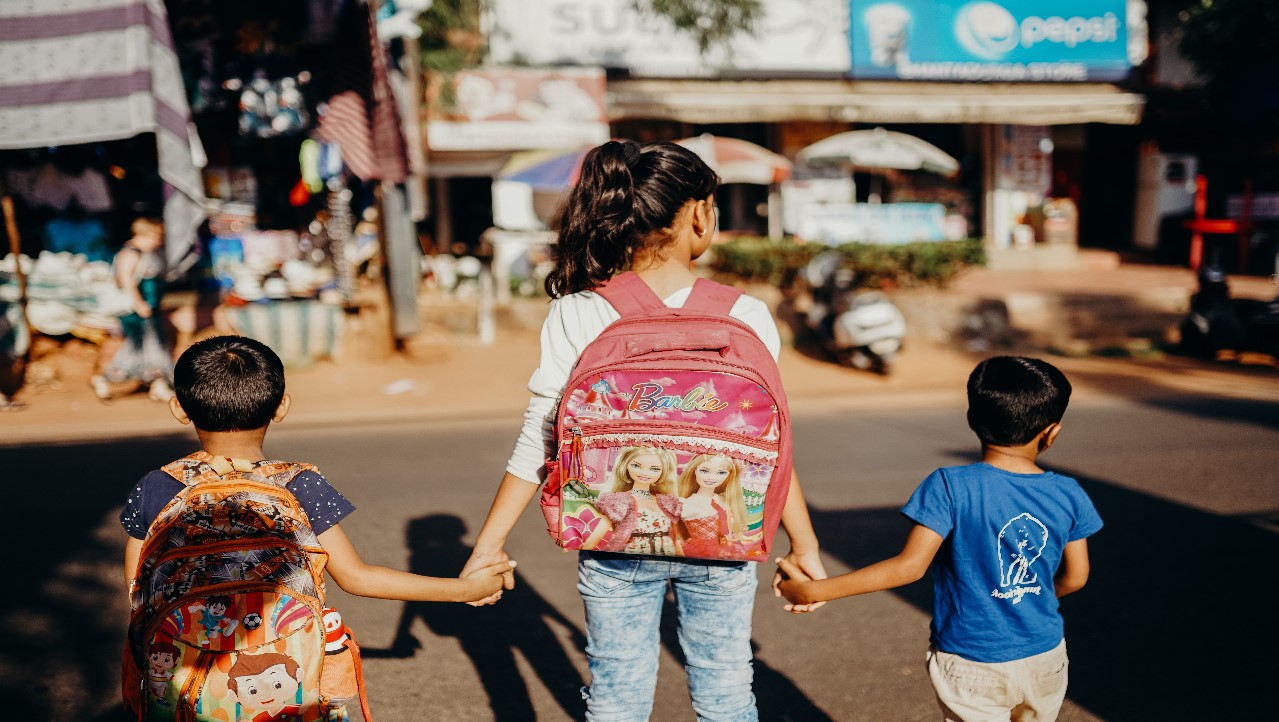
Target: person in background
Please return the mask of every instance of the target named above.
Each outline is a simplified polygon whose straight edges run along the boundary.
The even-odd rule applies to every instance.
[[[162,254],[164,231],[162,223],[154,219],[140,218],[132,223],[132,236],[115,255],[112,266],[116,284],[132,298],[132,311],[120,318],[123,339],[121,345],[104,368],[90,379],[95,395],[104,401],[112,399],[112,385],[133,382],[146,386],[150,397],[157,401],[166,402],[174,395],[170,382],[173,365],[171,351],[166,341],[159,308],[163,292],[164,259]]]

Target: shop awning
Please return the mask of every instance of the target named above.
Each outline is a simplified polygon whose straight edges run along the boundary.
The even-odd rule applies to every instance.
[[[733,81],[629,79],[609,81],[607,94],[610,119],[641,118],[671,120],[696,124],[734,122],[834,121],[862,123],[949,123],[1051,125],[1083,123],[1138,124],[1144,105],[1144,97],[1109,84],[1007,84],[880,82],[837,80],[767,80]]]
[[[182,259],[194,242],[195,232],[204,217],[204,186],[192,152],[199,142],[189,124],[189,109],[163,1],[159,0],[98,0],[72,3],[5,3],[0,9],[0,63],[6,68],[0,79],[0,149],[29,148],[117,140],[152,131],[157,137],[158,173],[167,186],[165,196],[166,253],[172,263]]]

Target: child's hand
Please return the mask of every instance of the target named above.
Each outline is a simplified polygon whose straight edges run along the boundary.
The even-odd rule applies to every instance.
[[[483,567],[478,568],[468,572],[464,570],[462,578],[475,583],[475,592],[471,599],[464,600],[469,604],[476,606],[495,602],[504,586],[508,575],[513,576],[512,570],[516,567],[516,562],[512,560],[506,560]],[[494,598],[492,602],[486,602],[489,598]]]
[[[805,584],[816,579],[823,579],[827,576],[819,557],[815,554],[803,555],[792,552],[785,558],[776,559],[779,568],[772,585],[776,597],[785,597],[788,602],[783,608],[787,611],[796,614],[808,613],[825,605],[824,601],[814,600],[808,590],[811,585]]]
[[[145,301],[139,299],[134,301],[133,306],[134,312],[139,316],[146,319],[151,317],[153,310]]]
[[[487,552],[478,549],[474,551],[459,574],[459,577],[467,577],[472,573],[482,568],[501,564],[509,561],[509,557],[503,549],[499,548],[495,551]],[[500,598],[504,589],[508,590],[514,588],[514,573],[508,568],[503,575],[503,584],[488,596],[468,603],[472,606],[482,606],[495,604]]]

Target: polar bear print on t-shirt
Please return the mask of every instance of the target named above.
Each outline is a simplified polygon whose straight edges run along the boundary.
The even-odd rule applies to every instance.
[[[998,538],[997,551],[1001,574],[1000,585],[1004,587],[1033,584],[1037,581],[1037,576],[1031,567],[1040,556],[1047,545],[1048,531],[1044,524],[1028,513],[1022,513],[1010,520],[1001,530]]]

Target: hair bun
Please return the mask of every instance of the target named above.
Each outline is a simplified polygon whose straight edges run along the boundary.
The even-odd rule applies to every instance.
[[[641,149],[638,143],[632,141],[622,142],[622,160],[628,167],[633,166],[636,161],[639,157],[641,153]]]

